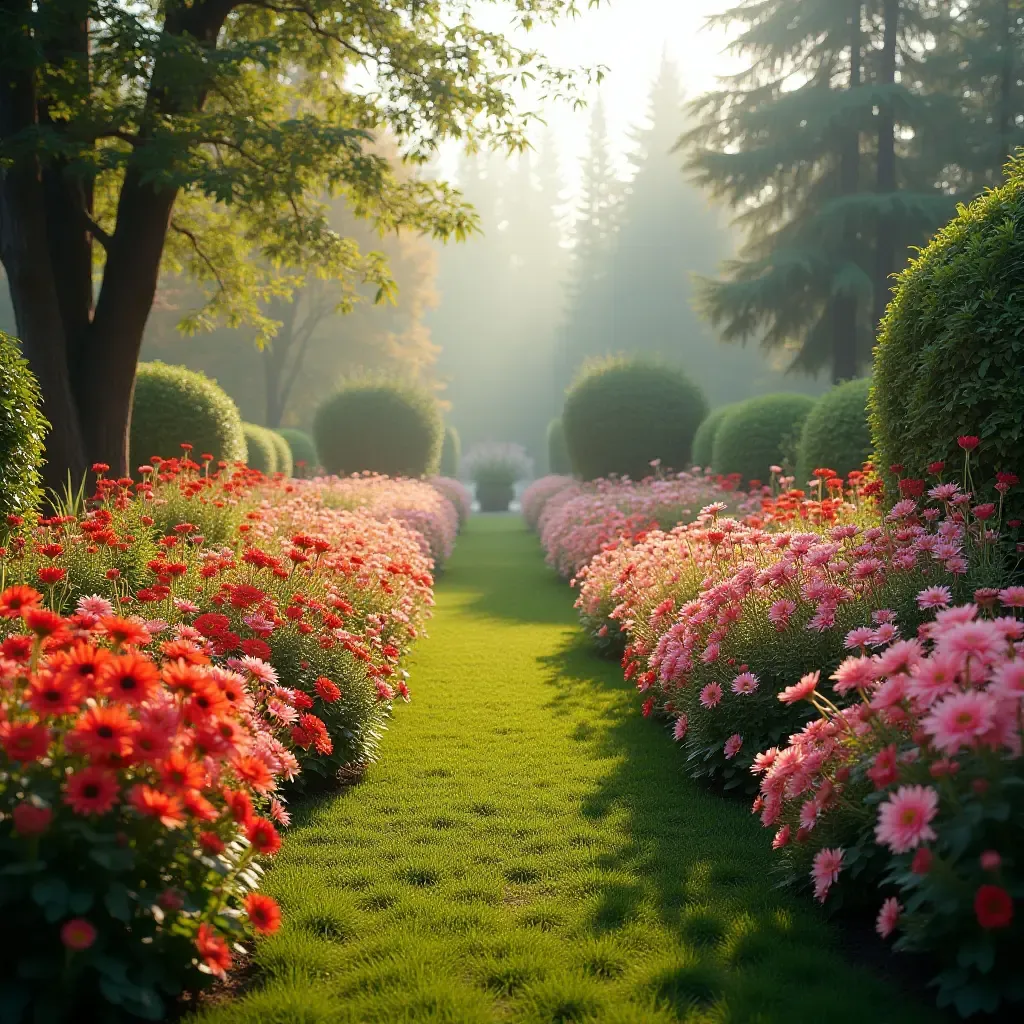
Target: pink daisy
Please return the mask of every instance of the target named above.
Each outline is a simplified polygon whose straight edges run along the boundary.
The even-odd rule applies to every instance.
[[[839,848],[826,848],[819,851],[815,855],[811,872],[811,877],[814,883],[815,896],[820,902],[824,902],[830,888],[837,880],[842,867],[843,850]]]
[[[873,632],[871,641],[870,642],[871,646],[879,647],[884,646],[899,638],[899,630],[892,622],[881,622]]]
[[[952,603],[952,595],[950,589],[944,586],[932,586],[920,591],[917,596],[918,607],[922,609],[945,608]]]
[[[267,702],[267,710],[270,716],[280,723],[288,725],[294,724],[299,718],[297,710],[279,699],[271,697]]]
[[[922,722],[922,727],[931,738],[935,747],[948,754],[956,754],[962,746],[972,746],[976,740],[991,728],[996,714],[996,702],[984,692],[971,691],[947,696],[934,705],[930,713]]]
[[[847,634],[843,645],[848,649],[865,648],[873,641],[875,631],[870,627],[865,626],[853,629]]]
[[[999,598],[1004,607],[1011,608],[1024,608],[1024,586],[1012,586],[999,591]]]
[[[799,816],[800,827],[808,831],[812,830],[817,822],[818,816],[818,807],[814,799],[808,799],[802,804]]]
[[[743,739],[741,735],[737,733],[729,737],[725,743],[723,748],[726,759],[730,759],[734,758],[741,748],[743,744]]]
[[[879,676],[890,676],[909,673],[915,665],[921,661],[923,657],[922,645],[916,640],[902,640],[896,642],[878,657],[877,667]]]
[[[110,601],[98,595],[83,596],[77,601],[76,610],[81,614],[97,618],[114,615],[114,606]]]
[[[762,774],[767,771],[773,764],[779,753],[778,747],[772,747],[769,750],[756,754],[753,763],[751,767],[751,771],[756,774]]]
[[[886,939],[894,930],[904,909],[896,897],[888,897],[883,904],[876,919],[876,931],[882,939]]]
[[[779,701],[785,704],[793,704],[801,700],[810,699],[816,689],[821,674],[816,670],[803,676],[799,682],[785,689],[777,695]]]
[[[793,613],[796,611],[797,606],[795,602],[788,598],[786,599],[780,599],[774,602],[769,609],[768,614],[769,621],[779,629],[783,628],[788,622]]]
[[[688,728],[688,718],[684,713],[676,721],[673,728],[673,738],[677,741],[681,741],[685,738]]]
[[[759,681],[756,675],[748,671],[744,671],[735,677],[731,686],[732,692],[739,694],[750,694],[757,690],[759,685]]]
[[[1024,660],[1013,660],[1005,663],[994,670],[992,681],[992,689],[997,695],[1009,698],[1024,698]]]
[[[708,709],[712,709],[720,703],[723,694],[722,687],[715,681],[704,686],[700,692],[699,699],[701,704]]]
[[[987,666],[991,665],[1002,659],[1006,650],[1006,642],[1002,632],[994,623],[982,620],[962,623],[949,626],[942,625],[936,636],[936,650],[940,653],[953,653],[965,659],[973,659]]]
[[[788,824],[781,827],[777,832],[772,842],[772,847],[774,851],[782,848],[788,844],[791,832],[791,828]]]
[[[904,853],[916,848],[922,843],[936,838],[936,834],[929,824],[937,814],[939,795],[935,788],[916,785],[912,786],[902,786],[880,806],[875,832],[877,841],[895,853]]]
[[[175,608],[182,614],[194,614],[200,610],[198,605],[183,598],[175,598],[173,602]]]
[[[272,685],[278,682],[278,675],[275,669],[269,664],[261,659],[249,656],[238,659],[238,666],[240,670],[263,682],[268,685]]]
[[[959,658],[948,654],[935,654],[920,662],[912,668],[908,691],[917,704],[925,707],[932,705],[939,697],[957,688],[958,674],[961,666]]]

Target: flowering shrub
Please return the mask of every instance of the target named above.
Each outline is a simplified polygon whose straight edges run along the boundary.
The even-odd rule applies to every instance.
[[[281,844],[276,827],[289,821],[276,789],[296,774],[298,764],[278,738],[268,710],[275,701],[296,710],[296,692],[280,687],[250,688],[242,674],[213,664],[200,644],[184,637],[157,644],[149,630],[117,614],[105,598],[84,598],[68,617],[46,608],[41,592],[19,583],[0,593],[0,609],[5,635],[0,648],[0,898],[6,927],[18,940],[7,944],[4,996],[5,1015],[16,1019],[29,1009],[36,1020],[161,1019],[182,988],[195,989],[230,969],[236,944],[250,934],[275,932],[281,917],[272,898],[257,893],[261,858],[273,855]]]
[[[521,498],[522,514],[529,528],[537,531],[540,518],[548,503],[557,496],[576,486],[576,482],[571,476],[549,475],[534,480],[524,491]],[[572,494],[579,493],[575,489]]]
[[[787,700],[806,700],[819,714],[784,747],[759,753],[754,766],[762,781],[756,807],[765,825],[777,828],[774,843],[792,874],[808,875],[821,902],[850,882],[874,886],[879,910],[876,928],[884,938],[897,934],[895,949],[928,952],[940,958],[944,968],[937,979],[940,1005],[954,1004],[962,1015],[995,1010],[1002,1001],[1024,1001],[1019,966],[1024,927],[1017,904],[1024,895],[1024,877],[1017,853],[1024,843],[1024,645],[1024,624],[1016,617],[1024,606],[1024,586],[978,591],[975,603],[952,608],[947,595],[924,590],[922,602],[941,609],[914,639],[894,641],[877,653],[852,654],[831,675],[832,698],[825,695],[819,673],[810,674],[781,696]],[[995,613],[999,604],[1013,615]]]
[[[464,527],[471,514],[472,508],[472,496],[467,488],[456,478],[440,476],[431,478],[430,482],[453,506],[457,514],[458,525],[460,530]]]
[[[500,484],[510,486],[530,476],[533,470],[532,461],[522,446],[514,443],[487,442],[474,445],[464,457],[462,461],[462,474],[478,485]]]

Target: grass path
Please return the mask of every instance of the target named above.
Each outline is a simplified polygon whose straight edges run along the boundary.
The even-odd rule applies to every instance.
[[[758,823],[742,806],[703,792],[681,776],[679,755],[658,725],[642,719],[617,667],[597,660],[577,636],[569,591],[545,569],[536,542],[515,517],[474,518],[438,588],[438,613],[414,660],[412,706],[401,707],[383,745],[382,758],[361,785],[301,808],[267,884],[287,913],[283,931],[257,946],[256,983],[243,997],[205,1010],[204,1024],[351,1024],[355,1022],[664,1024],[675,1021],[745,1024],[922,1024],[936,1019],[933,1013],[834,952],[832,933],[808,906],[771,888],[767,844]]]

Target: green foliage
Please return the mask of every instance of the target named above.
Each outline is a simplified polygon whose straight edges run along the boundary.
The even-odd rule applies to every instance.
[[[844,383],[832,389],[820,398],[804,421],[797,450],[796,474],[798,487],[804,487],[815,468],[830,468],[844,477],[853,470],[859,470],[871,452],[871,438],[867,412],[867,404],[871,381],[869,377]]]
[[[444,433],[440,466],[440,475],[446,477],[454,479],[458,477],[461,454],[461,440],[458,432],[453,426],[447,426]]]
[[[40,498],[40,467],[43,461],[45,435],[49,426],[40,410],[41,398],[37,382],[24,360],[14,339],[0,331],[0,516],[23,513],[37,505]]]
[[[249,466],[271,476],[278,471],[278,451],[273,432],[261,426],[250,423],[244,423],[243,427],[248,453],[247,461]]]
[[[712,466],[713,445],[716,434],[725,417],[738,403],[733,403],[728,405],[720,406],[709,413],[699,425],[694,437],[691,454],[693,464],[706,468]]]
[[[689,468],[691,446],[697,427],[707,413],[707,403],[701,390],[680,370],[638,357],[615,357],[593,362],[585,366],[568,392],[562,418],[568,452],[575,473],[587,480],[618,474],[640,479],[651,474],[651,461],[660,459],[663,467],[680,470]]]
[[[327,472],[341,475],[370,470],[392,476],[418,477],[437,473],[445,429],[436,399],[426,388],[416,385],[366,378],[347,381],[338,391],[319,406],[314,417],[313,431],[317,450]]]
[[[739,474],[744,484],[753,479],[768,482],[771,464],[783,464],[790,458],[804,421],[815,404],[813,399],[805,395],[782,393],[750,399],[734,407],[724,418],[714,438],[712,460],[715,471],[722,474]]]
[[[290,479],[294,474],[294,464],[291,449],[287,441],[275,430],[269,430],[270,438],[275,450],[277,471]]]
[[[562,476],[571,475],[572,469],[565,437],[565,433],[562,419],[559,417],[552,420],[549,424],[547,434],[548,468],[549,473]]]
[[[165,458],[181,457],[181,443],[192,443],[195,458],[206,452],[216,460],[245,461],[247,449],[241,417],[232,399],[213,381],[202,374],[182,367],[153,362],[139,364],[136,381],[130,433],[131,466],[146,464],[153,455]]]
[[[963,462],[963,453],[957,446],[957,435],[977,435],[981,442],[971,459],[975,490],[990,491],[997,470],[1019,473],[1024,469],[1024,291],[1021,287],[1021,268],[1024,263],[1024,160],[1011,163],[1007,183],[960,210],[956,218],[944,228],[900,276],[894,298],[883,321],[875,354],[874,382],[870,398],[871,429],[880,466],[902,463],[907,476],[925,478],[929,463],[945,460],[955,472]],[[1021,518],[1024,510],[1022,491],[1015,487],[1005,501],[1010,518]]]
[[[313,439],[304,431],[293,428],[280,428],[275,432],[284,439],[289,448],[294,476],[301,478],[311,477],[319,464],[319,460]]]

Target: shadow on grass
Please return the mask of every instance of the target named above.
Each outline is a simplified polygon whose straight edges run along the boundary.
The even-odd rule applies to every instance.
[[[539,659],[555,692],[546,706],[555,717],[568,718],[595,756],[610,758],[611,769],[582,800],[581,815],[594,822],[621,821],[621,843],[601,856],[599,867],[608,874],[589,926],[596,935],[608,934],[651,912],[680,943],[681,963],[648,980],[654,1002],[684,1017],[696,1007],[715,1005],[728,1021],[765,1021],[902,1024],[946,1019],[912,996],[899,1000],[899,989],[875,973],[847,963],[839,952],[835,933],[811,904],[773,887],[771,851],[762,828],[747,806],[702,789],[684,774],[682,757],[663,727],[640,716],[637,698],[616,664],[600,659],[580,634],[554,653]]]

